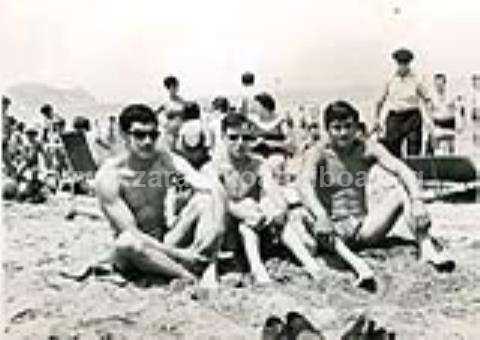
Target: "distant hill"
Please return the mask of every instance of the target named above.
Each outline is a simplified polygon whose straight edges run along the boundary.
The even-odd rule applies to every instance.
[[[21,119],[32,122],[39,122],[42,118],[39,112],[42,105],[49,103],[54,107],[54,111],[64,117],[67,121],[71,121],[76,115],[83,115],[92,118],[96,118],[105,119],[108,115],[117,114],[121,108],[121,104],[112,104],[99,102],[95,97],[86,90],[78,87],[74,88],[58,88],[39,83],[24,83],[8,87],[5,94],[10,97],[12,101],[10,113]]]

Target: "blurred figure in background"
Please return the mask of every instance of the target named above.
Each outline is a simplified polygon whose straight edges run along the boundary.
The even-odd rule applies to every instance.
[[[401,48],[395,51],[392,56],[397,65],[397,69],[394,75],[387,83],[377,103],[374,126],[374,131],[381,131],[380,116],[384,107],[385,103],[389,103],[388,112],[386,117],[384,143],[388,150],[397,157],[402,157],[401,150],[404,140],[407,140],[407,155],[419,155],[422,149],[423,133],[422,125],[424,124],[431,135],[433,131],[433,122],[427,113],[422,111],[421,104],[424,104],[427,108],[431,108],[432,100],[425,86],[418,75],[413,72],[410,66],[414,56],[410,50]]]

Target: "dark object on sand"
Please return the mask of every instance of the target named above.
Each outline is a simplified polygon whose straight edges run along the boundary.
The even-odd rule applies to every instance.
[[[271,316],[266,319],[262,332],[262,340],[277,340],[281,334],[285,326],[284,322],[277,316],[273,315]]]
[[[377,327],[376,322],[373,320],[368,319],[365,315],[360,315],[346,331],[341,337],[341,340],[395,340],[395,333],[387,331],[384,327]]]
[[[303,315],[297,312],[290,312],[285,315],[286,323],[274,314],[266,319],[262,333],[262,340],[326,340],[323,334],[313,326],[311,322]]]
[[[18,191],[18,183],[14,179],[7,177],[2,179],[3,182],[2,187],[2,196],[4,200],[12,200],[16,198]]]

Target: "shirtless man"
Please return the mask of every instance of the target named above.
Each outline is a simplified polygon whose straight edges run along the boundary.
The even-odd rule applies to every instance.
[[[227,198],[227,215],[226,219],[227,227],[225,246],[234,248],[226,250],[240,251],[237,256],[242,253],[238,247],[239,243],[245,252],[247,262],[256,282],[262,284],[272,282],[262,261],[261,252],[272,246],[276,239],[283,243],[300,261],[311,275],[318,279],[319,270],[304,244],[300,240],[292,223],[287,223],[284,228],[280,228],[285,222],[288,202],[273,177],[273,169],[262,159],[250,154],[250,144],[253,139],[248,120],[242,115],[227,115],[222,121],[222,128],[223,138],[226,144],[227,153],[225,158],[216,159],[206,166],[211,166],[210,173],[215,173],[224,186]]]
[[[437,250],[430,234],[431,219],[420,197],[420,188],[415,173],[378,143],[370,139],[363,140],[356,137],[359,112],[346,101],[337,101],[327,106],[324,118],[329,140],[310,151],[307,157],[299,187],[304,203],[311,211],[316,219],[315,231],[321,242],[339,255],[351,265],[358,276],[357,284],[361,285],[374,283],[372,271],[364,261],[350,250],[348,246],[371,246],[381,243],[389,232],[403,208],[412,234],[418,243],[421,260],[432,264],[439,269],[453,269],[454,263]],[[365,199],[365,189],[368,173],[374,164],[379,165],[397,178],[406,191],[393,191],[390,197],[385,197],[380,204],[367,210]]]
[[[215,199],[216,211],[222,213],[222,200],[220,186],[216,185],[214,180],[200,175],[186,161],[167,150],[160,150],[153,146],[159,134],[157,116],[147,105],[135,104],[124,108],[119,119],[120,127],[126,143],[126,153],[106,161],[99,170],[96,177],[96,191],[102,209],[110,223],[115,236],[113,261],[120,270],[134,270],[151,275],[158,275],[164,277],[194,280],[197,275],[203,273],[202,283],[209,285],[216,284],[215,258],[223,230],[223,222],[215,219],[215,211],[203,214],[198,222],[192,241],[187,248],[182,248],[163,242],[168,235],[166,227],[163,203],[172,174],[182,174],[184,180],[193,186],[195,190],[210,193],[206,199]]]

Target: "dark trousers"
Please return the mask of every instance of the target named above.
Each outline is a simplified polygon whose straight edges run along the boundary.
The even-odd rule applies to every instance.
[[[401,112],[390,111],[387,116],[386,121],[386,132],[384,142],[385,147],[394,155],[399,158],[401,157],[401,147],[404,140],[407,139],[407,155],[419,155],[422,147],[422,117],[419,109],[411,109],[413,110],[399,111]]]

